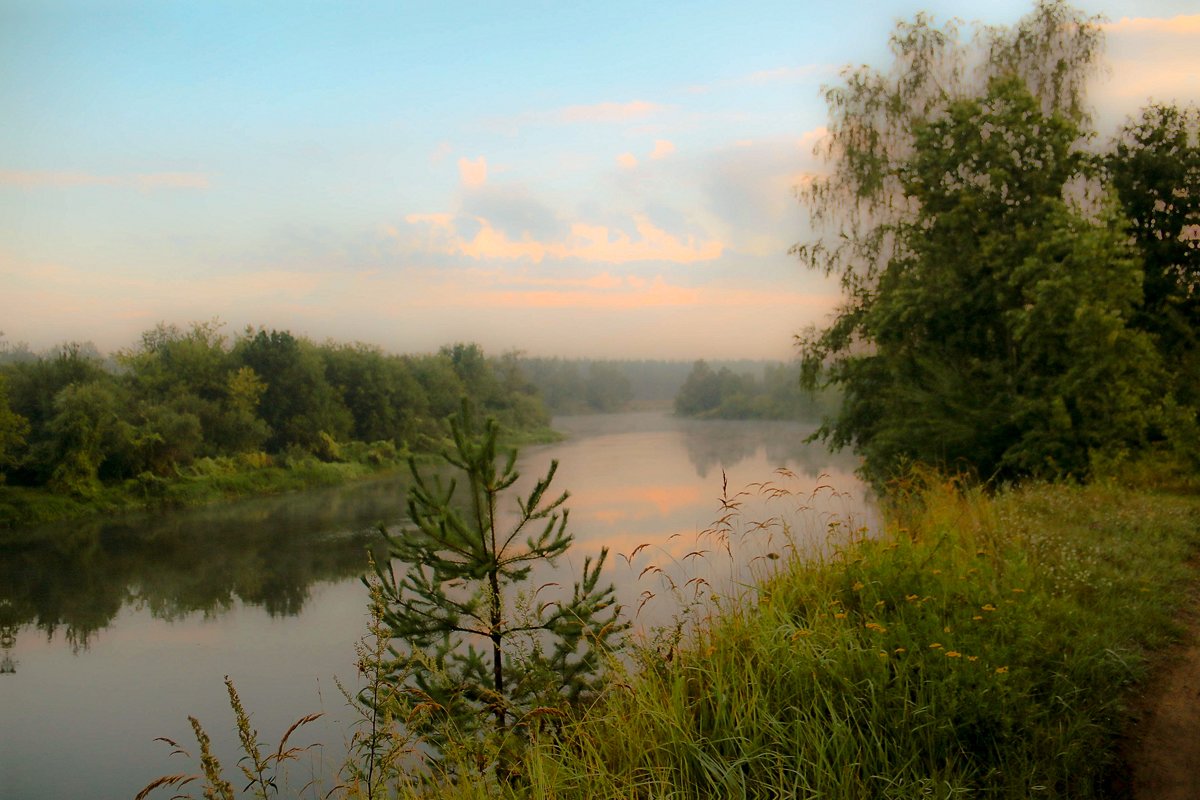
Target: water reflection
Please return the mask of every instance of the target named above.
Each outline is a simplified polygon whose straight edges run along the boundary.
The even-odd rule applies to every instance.
[[[132,517],[20,532],[20,544],[0,549],[0,674],[0,694],[0,783],[4,797],[130,798],[151,778],[173,768],[156,736],[189,740],[188,714],[203,719],[224,764],[234,765],[238,756],[221,679],[231,674],[265,737],[276,736],[304,712],[327,712],[311,735],[337,752],[349,722],[344,705],[329,686],[332,675],[354,685],[354,643],[365,628],[366,590],[358,583],[377,524],[402,527],[406,484],[400,478],[154,517]],[[853,476],[854,458],[832,456],[803,442],[809,428],[792,424],[687,421],[652,413],[563,418],[554,423],[570,437],[565,442],[524,450],[520,470],[529,482],[544,474],[551,458],[561,462],[554,486],[571,491],[569,527],[577,541],[550,579],[568,588],[586,556],[610,547],[607,575],[642,631],[667,622],[700,591],[715,585],[742,585],[793,542],[824,542],[831,521],[863,515],[862,486]],[[738,516],[722,529],[723,493],[739,498]],[[789,492],[769,500],[760,487],[769,480]],[[794,477],[775,474],[778,466],[792,470]]]
[[[29,625],[50,636],[60,631],[75,651],[86,648],[92,635],[109,625],[125,605],[148,610],[155,618],[170,621],[198,612],[208,617],[239,604],[263,607],[271,616],[297,615],[305,605],[313,583],[355,577],[364,571],[368,548],[379,549],[378,524],[394,524],[406,490],[406,481],[394,479],[295,495],[261,499],[184,513],[91,520],[20,532],[20,543],[5,549],[0,565],[0,632]]]

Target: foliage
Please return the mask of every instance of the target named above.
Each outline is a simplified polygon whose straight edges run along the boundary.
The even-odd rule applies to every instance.
[[[22,350],[0,364],[0,473],[9,487],[41,487],[79,500],[74,506],[49,499],[41,503],[28,493],[0,498],[0,526],[93,509],[164,503],[191,504],[263,488],[292,486],[306,473],[322,484],[357,471],[314,469],[312,458],[380,469],[395,465],[398,454],[437,448],[448,433],[444,421],[466,393],[478,398],[500,421],[507,437],[546,436],[549,416],[514,355],[488,359],[477,345],[460,344],[430,355],[400,356],[363,344],[314,343],[285,331],[250,328],[230,342],[217,321],[195,323],[186,330],[162,323],[145,332],[136,346],[117,353],[114,364],[102,362],[91,346],[72,344],[41,358]],[[195,480],[194,464],[241,457],[244,468],[236,478],[224,471],[220,482]],[[269,464],[293,469],[292,480],[259,469]]]
[[[1099,453],[1118,453],[1144,444],[1162,418],[1161,370],[1150,338],[1129,323],[1141,300],[1141,270],[1121,231],[1125,222],[1106,200],[1084,202],[1095,171],[1080,149],[1088,137],[1081,88],[1096,66],[1100,28],[1060,2],[1043,2],[1013,30],[992,29],[982,33],[982,63],[969,70],[970,49],[959,44],[955,28],[936,29],[923,17],[899,28],[891,41],[897,64],[889,75],[865,67],[844,73],[846,85],[827,92],[833,119],[825,152],[834,170],[803,192],[815,223],[832,226],[834,235],[795,250],[811,266],[840,276],[846,300],[830,327],[800,337],[806,384],[827,380],[844,389],[841,411],[820,430],[836,446],[853,445],[865,455],[867,472],[884,480],[909,460],[972,470],[985,478],[1086,473]]]
[[[1177,399],[1194,410],[1200,407],[1200,111],[1194,106],[1186,108],[1153,104],[1142,110],[1140,118],[1128,121],[1114,141],[1105,163],[1110,183],[1127,218],[1144,267],[1143,298],[1133,323],[1154,336],[1161,356],[1167,362]]]
[[[25,447],[25,437],[29,431],[28,421],[10,408],[6,385],[5,376],[0,373],[0,482],[4,481],[5,476],[4,469],[17,463],[19,458],[18,453]]]
[[[392,566],[377,568],[385,608],[383,618],[398,644],[397,679],[405,684],[399,695],[408,710],[402,713],[419,734],[446,753],[469,759],[480,773],[494,768],[499,776],[512,766],[511,751],[518,741],[570,713],[594,694],[605,654],[615,647],[621,629],[611,587],[598,585],[607,550],[585,560],[582,575],[568,600],[550,602],[540,595],[554,583],[535,588],[526,584],[536,566],[554,564],[570,547],[573,537],[567,531],[566,492],[554,497],[548,493],[557,468],[556,461],[513,510],[500,505],[518,478],[514,450],[498,463],[498,424],[490,418],[479,433],[466,401],[451,422],[454,450],[443,457],[462,476],[464,493],[458,494],[459,481],[426,476],[411,462],[414,484],[408,496],[408,512],[415,529],[387,537],[391,558],[403,568],[399,577]]]
[[[674,400],[675,414],[688,417],[734,419],[819,419],[831,410],[834,395],[828,390],[817,392],[806,390],[801,386],[799,365],[765,365],[760,378],[750,373],[736,374],[725,365],[715,370],[704,360],[696,361]]]

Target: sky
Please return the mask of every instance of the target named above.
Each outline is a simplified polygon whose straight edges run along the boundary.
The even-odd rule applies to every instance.
[[[1010,25],[1031,9],[1030,2],[882,0],[878,2],[436,2],[432,3],[0,0],[0,347],[26,341],[35,351],[67,341],[93,341],[104,353],[131,346],[155,324],[221,320],[231,336],[251,325],[284,329],[319,340],[364,341],[394,352],[427,352],[456,341],[479,341],[492,354],[514,349],[541,357],[792,358],[794,333],[827,320],[838,298],[836,282],[804,268],[787,250],[807,234],[806,213],[794,197],[794,186],[823,167],[811,154],[828,118],[821,92],[846,64],[888,65],[886,40],[896,21],[925,10],[936,18]],[[1110,74],[1091,90],[1099,127],[1106,135],[1148,100],[1200,102],[1200,0],[1096,0],[1080,7],[1105,16]]]

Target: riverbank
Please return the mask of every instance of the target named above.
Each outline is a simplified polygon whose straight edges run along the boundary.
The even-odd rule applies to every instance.
[[[897,491],[882,535],[870,538],[830,518],[829,551],[815,557],[811,547],[780,548],[780,567],[733,596],[710,594],[685,618],[684,634],[654,633],[636,647],[631,665],[617,667],[600,699],[578,719],[535,741],[523,754],[517,782],[443,781],[391,775],[400,797],[756,797],[887,798],[985,796],[1013,798],[1126,796],[1131,775],[1129,737],[1145,709],[1140,698],[1157,696],[1147,688],[1184,633],[1183,612],[1194,602],[1200,541],[1200,487],[1194,477],[1159,473],[1132,481],[1108,480],[1085,486],[1040,484],[993,494],[927,478]],[[762,532],[735,512],[724,519],[718,532],[735,549]]]
[[[796,560],[734,603],[718,602],[711,622],[676,650],[646,649],[637,674],[623,677],[591,713],[567,729],[564,741],[535,749],[528,767],[533,796],[625,797],[638,792],[651,796],[946,797],[960,793],[1005,797],[1100,797],[1128,770],[1120,755],[1131,693],[1146,677],[1149,660],[1182,634],[1178,620],[1197,578],[1192,560],[1200,544],[1200,501],[1194,482],[1176,479],[1129,486],[1113,481],[1086,486],[1041,485],[990,495],[945,484],[917,487],[901,496],[882,539],[844,542],[835,556],[815,564]]]
[[[292,458],[253,453],[230,457],[202,458],[166,477],[144,474],[133,479],[102,485],[94,495],[87,497],[56,492],[44,487],[29,487],[0,484],[0,544],[5,540],[4,530],[35,526],[53,522],[150,510],[197,507],[255,496],[271,495],[339,485],[407,469],[408,454],[387,443],[368,444],[355,442],[340,445],[336,460],[322,460],[310,455]],[[559,441],[562,435],[548,427],[507,436],[508,448]],[[418,459],[433,458],[432,453],[418,453]]]
[[[616,677],[599,703],[554,740],[534,745],[522,769],[529,784],[521,787],[442,787],[437,796],[672,797],[782,796],[840,798],[1106,796],[1129,775],[1120,745],[1131,721],[1130,703],[1148,676],[1148,665],[1183,633],[1179,618],[1197,580],[1195,556],[1200,545],[1200,497],[1194,480],[1175,477],[1129,484],[1111,480],[1087,486],[1037,485],[990,495],[948,483],[927,483],[901,492],[882,538],[865,540],[842,532],[835,554],[815,562],[797,558],[735,600],[712,597],[694,634],[674,644],[663,639],[640,649],[637,668]]]

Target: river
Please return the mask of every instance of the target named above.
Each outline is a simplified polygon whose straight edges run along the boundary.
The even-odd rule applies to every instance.
[[[322,719],[298,733],[292,744],[319,742],[292,771],[294,792],[315,775],[314,797],[332,788],[353,717],[334,682],[356,686],[354,647],[366,625],[366,592],[359,579],[381,523],[395,530],[403,525],[405,479],[395,478],[169,514],[92,521],[21,533],[26,545],[0,552],[0,798],[128,799],[157,775],[194,771],[198,761],[175,756],[157,737],[171,738],[195,753],[188,714],[202,721],[232,779],[237,758],[223,675],[232,677],[262,739],[271,743],[304,713],[323,712]],[[864,487],[853,475],[855,460],[802,442],[810,427],[794,423],[677,420],[659,411],[557,418],[564,442],[525,449],[518,465],[527,486],[558,459],[554,488],[570,491],[570,525],[577,542],[558,567],[566,584],[587,556],[609,547],[607,573],[642,637],[674,618],[699,591],[736,592],[790,547],[822,549],[828,541],[871,523]]]

